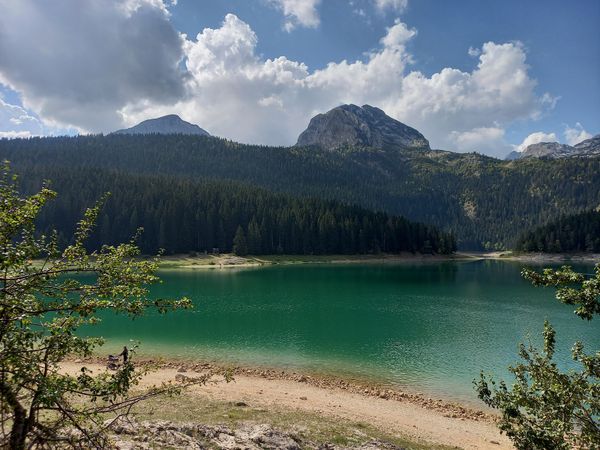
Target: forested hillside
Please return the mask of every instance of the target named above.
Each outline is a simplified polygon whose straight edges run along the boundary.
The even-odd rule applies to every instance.
[[[522,235],[517,242],[516,249],[521,251],[532,252],[546,252],[550,253],[571,252],[595,252],[600,253],[600,211],[588,211],[579,214],[562,216],[557,220],[528,232]]]
[[[455,249],[454,237],[435,228],[383,213],[375,213],[362,208],[344,205],[338,202],[306,198],[296,198],[233,182],[179,180],[168,176],[138,176],[123,172],[83,169],[54,169],[45,171],[31,170],[20,181],[26,192],[33,192],[40,188],[43,177],[52,179],[51,188],[58,192],[58,198],[45,208],[40,217],[39,230],[48,234],[56,226],[63,245],[65,236],[70,236],[82,213],[107,191],[112,192],[102,209],[97,228],[89,243],[91,250],[103,245],[128,241],[139,226],[145,229],[138,244],[144,253],[152,254],[163,248],[169,253],[185,253],[193,251],[211,251],[216,247],[222,252],[235,251],[240,254],[350,254],[416,252],[427,253],[452,253]]]
[[[15,168],[25,176],[34,169],[43,175],[45,171],[60,171],[67,168],[94,168],[125,171],[140,174],[162,174],[194,179],[234,180],[280,192],[339,200],[434,225],[454,233],[461,248],[472,249],[513,247],[520,231],[544,224],[551,218],[595,208],[600,204],[600,158],[570,158],[555,160],[530,159],[514,161],[502,161],[476,154],[458,154],[449,152],[420,150],[384,151],[366,148],[346,148],[334,151],[310,147],[277,148],[237,144],[217,138],[176,135],[151,135],[129,136],[111,135],[29,139],[25,140],[0,140],[0,158],[13,161]]]

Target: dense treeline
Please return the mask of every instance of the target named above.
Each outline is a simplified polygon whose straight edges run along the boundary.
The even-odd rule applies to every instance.
[[[89,241],[90,250],[102,245],[128,241],[139,226],[145,229],[138,243],[143,252],[151,254],[163,249],[170,253],[204,252],[218,248],[220,252],[234,251],[239,254],[350,254],[415,252],[428,253],[452,253],[455,249],[454,237],[435,228],[394,216],[336,202],[309,198],[296,198],[233,182],[201,181],[197,182],[157,176],[136,176],[121,172],[80,169],[73,170],[63,169],[59,171],[30,172],[20,181],[25,191],[33,192],[40,187],[42,178],[51,178],[51,188],[58,192],[58,198],[41,212],[38,229],[46,234],[56,227],[61,241],[72,234],[74,226],[87,206],[91,205],[107,191],[111,191],[98,220],[98,228]]]
[[[562,216],[557,220],[526,233],[521,236],[517,242],[516,247],[517,250],[528,252],[545,252],[549,253],[572,252],[600,252],[600,211],[589,211],[578,214]]]
[[[436,226],[455,233],[460,248],[473,249],[512,248],[520,231],[544,224],[550,218],[594,208],[600,203],[600,158],[569,158],[558,160],[529,159],[514,161],[502,161],[476,154],[460,154],[438,151],[382,151],[370,149],[347,149],[340,151],[328,151],[315,148],[279,148],[237,144],[219,138],[176,135],[111,135],[28,139],[24,140],[0,140],[0,158],[12,160],[16,169],[25,174],[32,170],[46,171],[67,168],[94,168],[125,171],[140,174],[167,174],[183,178],[199,179],[233,180],[284,193],[338,200]]]

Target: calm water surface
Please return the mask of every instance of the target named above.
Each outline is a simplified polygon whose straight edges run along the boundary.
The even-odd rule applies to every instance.
[[[132,321],[123,317],[105,316],[103,323],[89,331],[108,339],[107,352],[137,339],[142,342],[141,353],[228,361],[246,364],[336,373],[348,376],[366,377],[460,400],[475,400],[471,383],[481,369],[507,377],[506,367],[515,361],[518,343],[529,339],[539,345],[544,319],[548,318],[557,330],[560,359],[567,360],[572,343],[579,338],[596,351],[600,346],[600,321],[584,322],[572,313],[573,308],[556,302],[553,289],[533,288],[519,276],[522,265],[510,262],[481,261],[475,262],[416,263],[376,265],[315,265],[275,266],[252,269],[165,271],[160,274],[165,283],[153,289],[153,296],[187,296],[194,300],[195,309],[161,316],[152,314]],[[579,266],[580,271],[591,272],[592,266]]]

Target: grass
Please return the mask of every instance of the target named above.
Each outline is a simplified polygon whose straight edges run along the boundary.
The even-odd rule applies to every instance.
[[[448,450],[455,447],[434,446],[387,434],[367,423],[336,420],[314,413],[274,407],[267,409],[241,405],[230,402],[210,400],[198,400],[185,394],[174,397],[157,397],[137,405],[134,411],[139,420],[168,420],[174,422],[192,422],[207,425],[225,425],[233,429],[243,424],[266,424],[300,438],[304,442],[320,444],[330,443],[342,446],[359,445],[375,440],[390,443],[407,449],[416,450],[432,449],[437,450]]]

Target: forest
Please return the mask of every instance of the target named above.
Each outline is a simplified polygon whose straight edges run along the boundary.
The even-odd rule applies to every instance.
[[[75,226],[87,207],[94,205],[106,192],[110,192],[101,210],[96,230],[87,244],[90,250],[98,249],[102,245],[129,241],[139,227],[144,229],[137,243],[144,254],[154,254],[161,250],[171,253],[212,252],[234,252],[238,254],[358,254],[416,252],[428,254],[451,254],[456,248],[454,237],[431,226],[412,222],[403,218],[331,201],[275,193],[236,182],[183,180],[167,176],[133,175],[123,172],[82,169],[62,169],[53,171],[31,171],[19,181],[25,192],[34,192],[41,187],[43,179],[50,178],[49,187],[58,193],[57,198],[43,209],[38,222],[38,230],[46,235],[57,229],[60,245],[67,244],[65,236],[71,236]]]
[[[562,253],[560,252],[587,252],[600,253],[600,211],[596,211],[592,210],[572,215],[565,215],[554,221],[523,234],[518,240],[515,248],[520,251],[529,252]]]
[[[88,136],[0,140],[0,158],[12,161],[14,168],[25,176],[35,170],[44,177],[72,169],[110,170],[142,175],[163,175],[185,180],[211,180],[234,181],[279,193],[338,201],[432,225],[453,234],[460,249],[475,250],[512,248],[521,232],[547,223],[550,219],[598,207],[600,199],[600,158],[567,158],[559,160],[529,159],[513,161],[502,161],[475,153],[463,154],[441,151],[385,151],[369,148],[348,148],[332,151],[311,147],[280,148],[239,144],[219,138],[178,135],[98,135]]]

